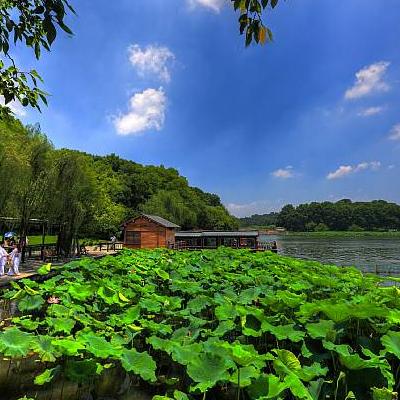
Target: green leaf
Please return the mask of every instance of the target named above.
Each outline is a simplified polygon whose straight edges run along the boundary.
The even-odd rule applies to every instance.
[[[43,299],[40,295],[35,295],[33,296],[29,295],[25,295],[18,303],[18,309],[23,312],[26,311],[30,311],[40,309],[44,304],[45,303]]]
[[[397,398],[397,393],[393,392],[390,390],[386,388],[377,388],[373,387],[372,390],[373,397],[371,398],[374,400],[393,400]]]
[[[170,278],[169,274],[165,271],[159,268],[157,268],[154,270],[157,275],[164,280],[169,280]]]
[[[152,357],[146,352],[138,352],[134,349],[130,350],[122,350],[121,362],[123,367],[126,371],[135,373],[147,381],[155,382],[157,378],[156,378],[155,374],[156,368],[156,364]]]
[[[208,389],[214,386],[219,382],[223,382],[229,380],[230,376],[227,369],[227,365],[224,359],[216,355],[208,353],[201,353],[197,355],[193,353],[192,359],[187,366],[187,372],[190,378],[197,383],[194,389],[198,389],[202,392],[204,392]]]
[[[381,338],[381,342],[383,346],[384,347],[383,354],[390,353],[394,355],[399,359],[400,359],[400,332],[388,331],[386,335],[385,335]]]
[[[61,368],[62,367],[58,366],[56,367],[51,369],[47,369],[41,374],[36,376],[34,380],[34,384],[37,385],[43,385],[52,381],[55,376],[57,375]]]
[[[51,270],[52,263],[48,263],[41,266],[37,271],[40,275],[47,275]]]
[[[120,355],[121,351],[121,346],[116,345],[109,342],[106,339],[91,332],[85,333],[77,335],[77,339],[83,343],[85,343],[85,349],[95,356],[104,359],[110,357],[116,357]]]
[[[306,329],[308,333],[313,339],[317,339],[321,338],[326,339],[328,335],[332,335],[332,333],[334,330],[335,323],[331,320],[321,320],[320,322],[314,323],[309,323],[305,325]]]
[[[242,367],[237,370],[234,371],[229,380],[234,384],[237,385],[238,383],[238,378],[239,380],[241,389],[242,388],[251,385],[253,379],[259,378],[260,374],[260,370],[250,365],[251,366]]]
[[[174,393],[174,399],[177,400],[189,400],[189,397],[184,393],[178,390],[175,390]]]
[[[52,338],[48,336],[41,335],[36,337],[36,339],[33,343],[32,350],[39,355],[42,362],[52,362],[56,361],[56,359],[60,354],[52,343]]]
[[[0,352],[6,356],[17,357],[23,357],[27,355],[34,339],[34,337],[32,334],[24,332],[15,327],[8,328],[0,333]]]
[[[279,397],[288,387],[287,383],[281,381],[279,377],[271,374],[263,375],[256,379],[250,386],[246,388],[247,392],[252,400],[265,399],[275,399]]]
[[[76,322],[73,320],[69,318],[53,318],[47,317],[46,320],[48,326],[54,329],[54,332],[61,332],[65,333],[69,335],[74,327]]]

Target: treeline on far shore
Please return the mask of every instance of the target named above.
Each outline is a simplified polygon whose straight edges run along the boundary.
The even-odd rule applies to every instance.
[[[339,231],[361,232],[366,231],[380,232],[393,231],[400,231],[400,205],[382,200],[376,200],[368,202],[353,202],[348,199],[344,199],[337,202],[315,202],[294,206],[290,204],[284,206],[280,212],[261,215],[252,215],[251,217],[241,218],[240,221],[242,227],[281,227],[293,232],[316,232]]]

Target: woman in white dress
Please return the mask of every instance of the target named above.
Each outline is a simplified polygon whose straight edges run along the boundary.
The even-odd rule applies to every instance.
[[[5,272],[4,269],[7,262],[8,255],[7,251],[3,248],[1,244],[0,245],[0,276],[3,276]]]
[[[9,276],[16,275],[20,275],[19,270],[19,266],[21,259],[21,253],[20,249],[18,245],[14,245],[14,247],[12,251],[9,255],[9,256],[11,263],[10,270],[9,268],[8,274]]]

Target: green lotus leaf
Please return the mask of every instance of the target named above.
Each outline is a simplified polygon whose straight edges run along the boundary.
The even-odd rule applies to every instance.
[[[174,393],[174,399],[177,400],[189,400],[189,397],[184,393],[178,390],[175,390]]]
[[[58,366],[56,367],[51,369],[47,369],[42,373],[36,376],[34,380],[34,384],[37,385],[43,385],[52,381],[56,375],[57,375],[61,368],[62,367]]]
[[[120,302],[118,294],[115,290],[107,286],[100,286],[98,290],[97,291],[97,295],[108,304],[110,305],[115,304],[119,304]]]
[[[49,264],[45,264],[41,266],[41,267],[37,269],[37,273],[41,275],[47,275],[51,270],[51,263],[47,263]]]
[[[35,330],[39,327],[40,323],[39,321],[34,321],[29,318],[29,316],[26,317],[28,318],[22,318],[18,317],[12,318],[12,321],[13,323],[18,325],[26,330],[30,331],[34,331]]]
[[[238,314],[235,307],[232,304],[226,303],[225,304],[217,306],[215,309],[215,314],[217,318],[221,321],[227,320],[234,319],[236,318]]]
[[[97,374],[97,364],[94,360],[89,360],[77,361],[69,360],[65,367],[65,376],[71,381],[77,383],[82,383],[87,382]]]
[[[334,329],[335,323],[331,320],[322,320],[316,323],[309,323],[305,325],[306,328],[308,333],[313,339],[317,339],[321,338],[326,339],[329,333],[330,335]]]
[[[169,274],[166,271],[159,268],[155,268],[157,269],[154,269],[154,271],[161,279],[165,280],[169,280],[170,278]]]
[[[251,304],[257,299],[261,292],[261,289],[258,287],[252,287],[244,290],[239,294],[238,299],[239,303],[242,304]]]
[[[133,306],[135,307],[131,307],[128,309],[121,315],[119,317],[122,324],[131,324],[139,319],[140,315],[140,307],[138,306]]]
[[[239,370],[235,370],[233,373],[230,377],[230,382],[236,385],[240,382],[240,387],[242,388],[251,385],[253,379],[259,378],[260,374],[260,370],[251,365],[249,366],[239,368]]]
[[[386,388],[378,388],[374,387],[373,389],[372,387],[372,399],[375,400],[393,400],[397,398],[397,393],[393,392],[390,390]]]
[[[279,396],[288,388],[288,384],[281,381],[279,377],[271,374],[266,375],[262,375],[252,382],[252,384],[246,388],[251,400],[256,400],[260,399],[262,400],[271,399],[275,399]]]
[[[384,349],[382,352],[386,353],[390,353],[394,355],[399,359],[400,359],[400,332],[388,331],[386,335],[385,335],[381,338],[381,342],[384,347]]]
[[[142,378],[147,381],[155,382],[157,378],[156,378],[155,374],[156,368],[156,364],[152,357],[146,352],[138,352],[134,349],[129,350],[122,350],[121,363],[124,369],[129,372],[132,372],[138,375]]]
[[[95,292],[94,287],[93,289],[92,285],[76,283],[74,283],[69,285],[68,289],[68,293],[75,299],[79,301],[84,301],[91,297]]]
[[[70,338],[58,339],[54,339],[53,338],[52,343],[56,348],[59,351],[63,354],[69,356],[75,356],[79,354],[79,351],[85,349],[85,345],[80,341],[76,340],[72,337]]]
[[[43,306],[44,302],[43,298],[39,295],[25,295],[18,303],[18,309],[22,312],[35,310],[39,309]]]
[[[64,317],[68,317],[71,313],[71,310],[67,307],[63,305],[59,304],[51,304],[47,309],[47,314],[53,316],[60,318]]]
[[[266,321],[263,321],[261,325],[261,330],[264,332],[269,332],[275,336],[279,340],[283,340],[288,339],[293,342],[301,342],[306,334],[302,331],[294,329],[294,324],[283,325],[277,326],[272,325]]]
[[[350,350],[351,352],[351,348],[349,345],[345,344],[337,345],[329,341],[322,340],[322,343],[325,349],[332,351],[334,351],[340,355],[345,356],[349,356],[351,355]]]
[[[222,357],[208,353],[202,353],[197,355],[193,353],[191,361],[187,364],[187,372],[190,378],[198,384],[194,388],[194,390],[198,389],[202,392],[204,392],[208,389],[213,387],[219,382],[226,382],[230,377],[226,362]]]
[[[62,332],[68,334],[66,335],[70,334],[75,325],[75,321],[69,318],[53,318],[47,317],[46,319],[46,323],[47,323],[49,327],[53,328],[54,332]]]
[[[302,382],[295,374],[291,373],[284,379],[284,382],[290,390],[295,397],[299,399],[310,400],[314,400],[309,391]]]
[[[24,332],[15,327],[11,327],[6,329],[0,333],[0,352],[6,356],[15,357],[23,357],[27,355],[29,351],[34,340],[34,336],[32,334]]]
[[[140,307],[150,312],[156,312],[160,311],[162,306],[160,302],[154,299],[150,298],[142,298],[139,303]]]
[[[296,308],[302,304],[303,303],[305,299],[305,295],[303,294],[297,294],[292,292],[279,290],[276,293],[277,298],[286,305],[291,308]]]
[[[211,334],[212,336],[221,337],[223,336],[228,332],[234,329],[235,329],[236,325],[235,325],[234,321],[230,320],[224,320],[226,321],[221,321],[217,327]]]
[[[117,357],[120,353],[121,347],[111,343],[106,340],[106,339],[91,332],[85,333],[77,335],[77,339],[83,343],[85,343],[85,349],[95,356],[104,359],[110,357]]]
[[[52,344],[52,338],[48,336],[38,335],[40,336],[36,336],[36,340],[34,341],[32,346],[32,350],[39,355],[42,362],[54,362],[60,354]]]
[[[280,366],[282,364],[290,371],[299,371],[301,370],[301,366],[300,362],[296,356],[290,351],[285,349],[280,349],[278,350],[276,349],[272,351],[277,355],[278,359],[278,360],[275,361],[279,361],[282,363],[276,364]],[[281,367],[277,369],[281,370]]]
[[[212,304],[211,300],[209,297],[205,296],[199,296],[197,297],[192,299],[188,301],[186,309],[190,312],[194,314],[201,312],[204,308]]]

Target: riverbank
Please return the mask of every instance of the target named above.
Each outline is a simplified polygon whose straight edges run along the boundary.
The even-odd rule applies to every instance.
[[[373,231],[327,231],[320,232],[290,232],[282,233],[283,235],[287,235],[295,237],[297,236],[301,237],[324,238],[362,238],[366,237],[377,238],[400,238],[400,231],[387,231],[383,232]]]

